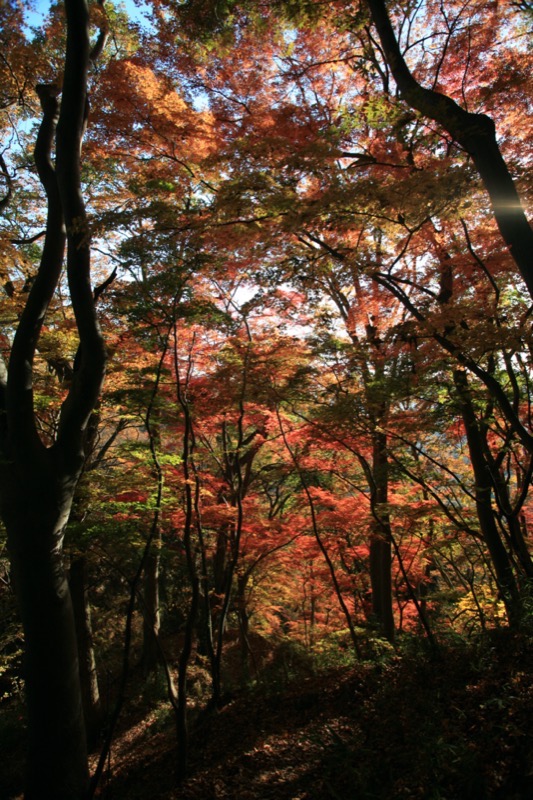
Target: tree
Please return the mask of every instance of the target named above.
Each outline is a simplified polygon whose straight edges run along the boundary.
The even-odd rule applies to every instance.
[[[135,608],[144,612],[144,666],[165,665],[181,746],[180,778],[186,767],[188,676],[210,663],[216,702],[238,678],[252,677],[254,634],[318,655],[328,644],[358,647],[378,632],[400,646],[403,631],[466,630],[471,621],[486,628],[506,612],[513,623],[521,620],[533,574],[528,537],[533,444],[530,374],[531,346],[529,297],[517,287],[517,264],[531,289],[523,258],[523,227],[493,199],[503,238],[495,225],[478,172],[492,193],[504,186],[505,207],[527,191],[525,139],[518,130],[528,114],[510,88],[527,99],[522,45],[498,43],[507,23],[493,3],[484,21],[485,2],[395,4],[392,22],[406,21],[397,41],[381,2],[371,3],[381,41],[369,22],[368,5],[345,2],[234,0],[161,0],[152,5],[154,30],[134,31],[112,7],[109,20],[118,20],[114,54],[98,70],[82,165],[78,154],[86,121],[87,21],[77,23],[81,0],[69,0],[65,93],[51,86],[63,48],[62,3],[52,7],[47,37],[24,39],[19,11],[9,2],[0,17],[14,22],[0,65],[5,87],[0,91],[3,131],[28,108],[26,79],[40,69],[41,126],[35,156],[49,207],[40,271],[31,268],[41,250],[39,229],[26,212],[38,194],[30,180],[21,202],[15,169],[24,167],[24,148],[9,141],[0,161],[0,209],[7,215],[1,242],[3,353],[12,355],[2,372],[3,511],[27,637],[33,795],[80,796],[87,781],[72,621],[61,557],[67,516],[73,533],[90,531],[121,577],[99,582],[96,600],[114,612],[127,574],[137,574],[130,586],[127,641],[132,663],[141,626]],[[91,249],[122,269],[99,317],[110,346],[109,393],[95,411],[106,355],[97,323],[88,270]],[[118,630],[101,614],[98,624],[115,648]],[[242,669],[227,673],[237,637]],[[61,271],[66,240],[69,301]],[[81,563],[73,562],[72,586],[81,585]],[[70,724],[65,745],[54,718]],[[101,460],[113,441],[118,462]],[[482,56],[488,42],[496,63]],[[102,442],[92,449],[97,422]],[[30,136],[25,119],[19,141]]]
[[[531,253],[533,249],[533,231],[527,219],[512,177],[498,145],[494,121],[487,114],[473,113],[465,110],[447,95],[433,89],[424,88],[414,77],[403,56],[388,15],[385,0],[368,0],[368,6],[381,42],[383,56],[391,71],[403,99],[423,115],[439,123],[472,158],[490,198],[497,225],[516,263],[531,296],[533,296],[533,269],[531,263]]]
[[[97,402],[104,375],[106,351],[96,317],[90,278],[90,238],[81,186],[81,144],[87,120],[87,84],[89,67],[102,48],[107,34],[102,30],[93,49],[90,44],[88,7],[85,0],[65,0],[67,32],[63,86],[44,84],[36,86],[43,114],[35,147],[35,162],[46,196],[48,208],[45,237],[40,264],[14,336],[8,365],[0,364],[2,479],[0,503],[7,534],[13,578],[23,624],[25,641],[25,673],[29,726],[29,748],[26,798],[83,799],[89,784],[85,733],[80,688],[74,616],[62,557],[64,533],[84,459],[84,443],[91,414]],[[61,278],[65,247],[67,251],[67,275],[71,301],[80,340],[70,387],[63,403],[54,443],[44,444],[37,428],[33,386],[35,354],[47,311]],[[52,160],[55,139],[55,167]]]

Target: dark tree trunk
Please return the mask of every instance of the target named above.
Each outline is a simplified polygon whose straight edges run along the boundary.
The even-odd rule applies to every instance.
[[[489,466],[484,455],[484,446],[483,433],[480,429],[471,400],[466,373],[457,369],[454,373],[454,380],[464,425],[475,482],[475,502],[481,533],[486,544],[493,564],[499,589],[506,608],[509,624],[514,627],[519,623],[521,616],[520,594],[516,582],[510,558],[499,532],[492,504],[493,486]]]
[[[501,526],[507,529],[510,546],[520,568],[521,575],[530,585],[533,578],[533,561],[519,521],[517,512],[512,507],[509,486],[497,464],[490,463],[491,477],[494,482],[494,487],[497,494],[500,511],[499,516]]]
[[[71,487],[35,474],[32,480],[12,481],[9,503],[3,498],[2,510],[8,533],[8,544],[16,593],[23,625],[25,642],[24,671],[28,716],[29,764],[25,800],[40,800],[53,797],[59,800],[76,800],[84,797],[88,786],[87,748],[79,676],[77,644],[73,609],[61,552],[63,534],[69,511]]]
[[[378,624],[381,633],[388,641],[393,642],[395,635],[395,629],[392,605],[392,582],[391,573],[392,551],[390,539],[386,539],[381,524],[372,536],[370,543],[370,574],[372,597],[372,609],[373,615]]]
[[[104,344],[97,324],[90,279],[90,242],[81,188],[81,144],[86,122],[89,55],[89,18],[86,0],[66,0],[67,43],[61,105],[57,102],[60,91],[57,86],[37,86],[43,117],[35,148],[35,161],[48,203],[46,235],[39,270],[31,289],[13,341],[8,369],[0,357],[0,507],[6,527],[15,588],[25,636],[25,681],[28,710],[29,755],[26,791],[26,800],[83,800],[88,790],[88,767],[74,616],[66,573],[62,560],[64,531],[84,461],[84,447],[90,415],[97,402],[104,374],[106,356]],[[56,441],[48,449],[41,441],[34,412],[33,391],[33,361],[44,318],[59,281],[67,241],[67,271],[71,300],[80,340],[80,354],[60,416]],[[51,160],[55,136],[56,170]],[[96,43],[103,46],[104,32]]]
[[[385,506],[388,501],[388,469],[387,438],[384,432],[374,431],[372,474],[373,484],[372,510],[375,518],[373,532],[370,543],[370,573],[372,593],[372,609],[383,635],[388,641],[393,642],[395,637],[395,630],[392,595],[392,577],[391,573],[392,559],[392,548],[389,516]]]
[[[245,573],[237,576],[236,601],[239,623],[239,640],[241,663],[241,683],[244,689],[249,684],[250,680],[250,641],[249,643],[250,618],[247,607],[246,596],[249,574]]]
[[[78,653],[82,700],[88,745],[92,748],[97,742],[100,734],[103,718],[99,689],[92,633],[91,612],[87,587],[87,561],[85,556],[80,556],[71,562],[69,574],[69,585],[74,612],[78,649]]]
[[[146,560],[144,571],[143,614],[143,653],[142,657],[143,667],[143,672],[145,676],[155,672],[160,661],[158,642],[160,627],[159,581],[160,565],[160,552],[161,542],[159,536],[152,544],[152,548]]]
[[[161,551],[163,543],[160,519],[163,487],[163,473],[158,454],[161,443],[159,416],[159,410],[154,402],[158,391],[161,374],[162,360],[168,346],[167,339],[159,365],[156,381],[145,418],[145,425],[149,438],[156,484],[157,489],[155,505],[151,528],[149,549],[146,555],[143,572],[143,595],[142,599],[143,631],[142,662],[144,676],[148,677],[151,673],[155,673],[162,662],[161,646],[159,640],[161,618],[160,603],[160,579]]]

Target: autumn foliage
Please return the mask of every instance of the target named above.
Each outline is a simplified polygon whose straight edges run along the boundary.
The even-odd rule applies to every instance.
[[[83,564],[85,610],[92,606],[93,676],[114,675],[113,699],[121,710],[132,671],[163,675],[178,734],[177,779],[187,775],[188,719],[206,709],[221,708],[232,693],[303,671],[390,658],[404,647],[425,645],[434,657],[450,644],[511,629],[516,636],[531,629],[533,437],[531,411],[531,275],[520,254],[531,233],[525,214],[531,200],[531,9],[528,2],[358,3],[156,0],[141,7],[96,3],[91,6],[93,40],[105,29],[108,44],[91,67],[81,178],[91,247],[94,307],[108,350],[107,378],[84,435],[84,459],[65,539],[65,562]],[[61,87],[65,26],[62,4],[54,4],[38,23],[11,0],[0,11],[3,56],[0,60],[0,181],[1,365],[8,364],[16,332],[41,260],[47,206],[31,154],[41,113],[33,87],[46,81]],[[66,280],[61,277],[47,308],[32,365],[37,437],[50,451],[60,436],[62,412],[84,353]],[[1,600],[7,621],[1,642],[0,677],[6,704],[18,690],[21,638],[13,606],[7,557],[3,557]],[[492,130],[499,173],[492,174],[472,143],[476,125]],[[111,705],[91,734],[113,737]]]

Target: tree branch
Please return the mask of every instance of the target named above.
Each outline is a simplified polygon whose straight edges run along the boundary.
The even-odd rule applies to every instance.
[[[51,155],[58,117],[59,107],[58,97],[60,89],[56,86],[40,84],[35,88],[42,106],[43,115],[36,142],[34,156],[38,174],[47,197],[48,208],[45,239],[38,273],[33,283],[14,338],[9,364],[6,397],[7,423],[11,442],[17,442],[17,454],[19,458],[34,459],[37,452],[43,448],[36,426],[33,404],[33,360],[44,318],[60,277],[65,247],[65,231],[62,209]]]
[[[412,74],[403,57],[386,8],[385,0],[367,0],[373,22],[378,32],[384,55],[403,99],[413,108],[441,125],[472,158],[491,200],[494,216],[502,236],[532,296],[533,292],[533,231],[527,219],[514,183],[498,146],[494,122],[488,115],[467,112],[451,98],[435,90],[422,87]]]
[[[90,62],[89,17],[86,0],[65,0],[68,27],[63,94],[57,132],[56,158],[58,183],[67,229],[67,274],[71,300],[80,339],[80,368],[75,372],[70,391],[62,407],[56,445],[67,450],[73,457],[82,459],[82,439],[91,413],[98,399],[105,371],[106,350],[97,320],[90,276],[90,236],[81,185],[81,148],[86,119],[87,99],[87,76]]]

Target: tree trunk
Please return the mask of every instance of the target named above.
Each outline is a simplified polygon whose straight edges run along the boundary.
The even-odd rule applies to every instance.
[[[28,714],[29,762],[25,800],[82,800],[86,795],[89,779],[85,728],[82,704],[75,623],[67,577],[62,560],[62,539],[74,488],[53,486],[40,475],[42,483],[18,481],[18,487],[13,485],[9,504],[4,496],[3,510],[14,581],[25,637],[24,674]]]
[[[250,650],[249,633],[250,627],[249,622],[250,618],[247,607],[246,598],[246,592],[249,574],[245,573],[237,576],[236,598],[236,602],[239,624],[239,641],[241,664],[241,684],[244,689],[250,684]]]
[[[74,612],[77,640],[82,700],[88,745],[92,747],[97,743],[101,729],[103,718],[103,713],[100,697],[92,633],[91,610],[88,597],[87,584],[87,560],[85,556],[80,556],[72,561],[70,566],[69,585]]]
[[[508,482],[505,479],[500,469],[496,465],[491,470],[491,475],[494,482],[494,487],[498,497],[498,503],[500,510],[499,516],[501,526],[507,528],[510,547],[515,556],[518,561],[522,578],[529,582],[533,581],[533,563],[526,540],[525,540],[517,513],[513,511]]]
[[[144,570],[143,615],[143,653],[142,657],[144,677],[156,671],[160,659],[158,641],[160,626],[159,584],[160,558],[160,548],[161,544],[160,535],[152,544],[152,548],[147,558]]]
[[[459,400],[475,481],[475,502],[481,533],[489,551],[496,575],[498,585],[507,613],[510,627],[519,624],[521,614],[521,605],[519,592],[508,553],[500,536],[492,506],[492,493],[493,487],[489,467],[484,455],[483,434],[479,427],[472,404],[466,374],[461,370],[455,370],[454,380]]]
[[[385,432],[373,431],[373,452],[372,477],[374,482],[372,508],[375,518],[375,523],[370,545],[370,573],[372,593],[372,608],[383,635],[388,641],[394,642],[395,630],[392,595],[392,577],[391,573],[392,559],[392,549],[389,516],[385,506],[388,501],[388,471],[387,438]]]
[[[384,637],[390,642],[394,642],[395,629],[392,605],[392,581],[391,572],[392,552],[390,540],[385,539],[381,524],[378,531],[373,534],[370,543],[370,575],[372,595],[372,612]]]
[[[44,112],[35,147],[35,162],[48,202],[46,233],[39,270],[29,292],[13,341],[7,370],[0,355],[0,506],[7,533],[14,583],[25,636],[25,681],[28,711],[29,753],[26,800],[85,800],[88,788],[87,747],[81,693],[74,615],[66,573],[62,560],[64,532],[84,460],[84,449],[90,416],[98,399],[105,371],[106,351],[96,318],[90,275],[90,238],[81,188],[81,145],[86,123],[87,101],[87,78],[90,54],[88,6],[86,0],[65,0],[67,40],[62,90],[55,85],[41,85],[36,88]],[[71,384],[61,408],[55,444],[46,448],[41,440],[34,407],[33,382],[33,362],[44,319],[59,282],[67,242],[67,273],[71,300],[79,337],[79,358],[74,366]],[[102,46],[107,35],[102,32],[92,53]],[[55,139],[55,166],[51,158]]]

